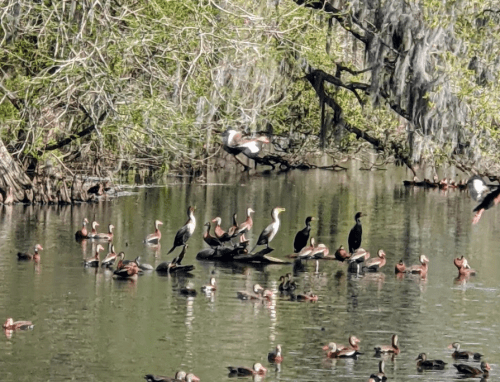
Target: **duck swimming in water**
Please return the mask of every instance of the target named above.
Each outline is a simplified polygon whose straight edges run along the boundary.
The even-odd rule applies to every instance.
[[[229,375],[230,377],[237,376],[246,376],[261,375],[265,375],[267,371],[268,370],[259,363],[255,363],[252,368],[244,367],[236,367],[230,366],[228,367],[229,371]]]
[[[398,344],[398,337],[395,333],[391,338],[391,345],[386,345],[376,346],[374,349],[377,354],[382,354],[386,353],[399,354],[400,350]]]
[[[39,251],[43,250],[42,246],[40,244],[36,244],[34,248],[34,254],[25,253],[19,252],[17,254],[18,260],[33,260],[36,262],[38,262],[40,260],[40,256]]]
[[[278,344],[273,352],[268,353],[268,361],[271,363],[281,363],[283,360],[281,345]]]
[[[99,251],[104,250],[104,249],[101,244],[98,244],[96,248],[96,251],[95,256],[88,258],[84,260],[84,267],[99,267],[100,260],[99,257]]]
[[[87,218],[84,218],[82,222],[82,228],[75,233],[75,238],[76,240],[80,240],[88,238],[88,231],[86,227],[86,226],[88,223],[88,222]]]
[[[456,359],[462,359],[479,360],[482,356],[482,354],[463,350],[460,350],[460,343],[458,342],[454,342],[448,346],[448,349],[454,349],[454,352],[452,353],[452,357]]]
[[[423,369],[435,369],[440,370],[444,369],[444,368],[447,363],[441,360],[428,360],[426,354],[427,353],[420,353],[416,359],[417,363],[417,367]]]
[[[114,225],[110,224],[108,226],[108,233],[96,233],[92,235],[92,238],[96,240],[106,240],[110,241],[112,240],[114,235],[113,232]]]
[[[25,330],[32,329],[34,326],[32,322],[30,321],[15,321],[14,322],[12,318],[7,318],[6,322],[4,323],[2,327],[7,330]]]
[[[384,369],[385,368],[385,364],[384,360],[381,360],[379,363],[379,372],[376,374],[371,374],[370,377],[369,381],[376,382],[385,382],[387,379]]]
[[[486,379],[489,375],[489,370],[490,372],[491,368],[489,364],[483,361],[480,365],[480,369],[469,365],[463,364],[453,364],[453,365],[457,370],[458,373],[463,374],[469,376],[482,376]]]
[[[159,225],[163,225],[163,223],[161,221],[157,220],[155,220],[155,232],[151,234],[148,235],[144,241],[146,244],[155,245],[159,244],[159,243],[161,239],[161,232],[159,229]]]
[[[419,274],[423,277],[425,277],[428,271],[428,267],[429,259],[424,255],[420,255],[419,259],[420,263],[420,265],[413,265],[407,269],[407,273]]]

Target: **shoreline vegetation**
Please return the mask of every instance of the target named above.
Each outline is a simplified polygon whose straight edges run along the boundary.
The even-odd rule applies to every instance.
[[[7,2],[0,17],[0,202],[7,203],[70,203],[94,200],[91,187],[108,187],[88,179],[109,179],[122,171],[146,172],[148,177],[176,173],[201,178],[207,166],[222,166],[229,161],[221,154],[220,134],[231,126],[249,136],[266,135],[270,146],[256,162],[274,171],[317,168],[316,158],[327,155],[326,170],[343,170],[342,162],[348,159],[361,159],[363,169],[378,169],[390,163],[406,166],[414,177],[422,164],[435,168],[449,164],[468,174],[500,175],[500,85],[500,9],[487,0],[476,1],[458,0],[451,4],[427,0],[415,4],[392,0],[381,3],[315,0],[187,3],[155,0],[145,3],[127,0],[101,3],[91,0]],[[367,159],[373,150],[377,158]]]

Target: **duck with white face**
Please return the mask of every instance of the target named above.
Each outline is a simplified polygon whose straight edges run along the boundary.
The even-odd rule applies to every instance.
[[[84,218],[82,222],[82,228],[75,233],[75,239],[78,240],[82,240],[88,238],[88,231],[86,225],[87,227],[88,222],[87,218]]]
[[[94,256],[86,259],[84,261],[84,267],[99,267],[100,260],[99,256],[99,252],[104,249],[101,244],[98,244],[96,248],[96,251]]]
[[[230,366],[228,367],[229,371],[229,375],[230,377],[237,376],[248,376],[261,375],[265,375],[267,371],[268,370],[259,363],[255,363],[252,368],[244,367],[240,367],[242,366],[236,367]]]
[[[422,254],[419,258],[420,264],[418,265],[414,265],[410,266],[407,270],[408,273],[416,274],[420,274],[423,277],[425,277],[428,271],[428,266],[429,260],[426,256]]]
[[[159,228],[159,225],[163,225],[163,223],[159,220],[155,220],[155,232],[148,235],[144,241],[146,244],[153,245],[158,245],[161,239],[161,232]]]

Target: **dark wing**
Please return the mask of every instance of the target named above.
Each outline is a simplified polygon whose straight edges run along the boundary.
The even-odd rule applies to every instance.
[[[174,245],[177,246],[179,246],[184,245],[187,240],[190,236],[188,228],[187,224],[186,226],[185,224],[182,228],[177,231],[174,241]]]
[[[309,238],[310,233],[310,229],[311,228],[307,227],[297,233],[294,240],[294,251],[295,253],[299,253],[307,244],[307,242]]]
[[[453,364],[454,367],[456,367],[458,373],[467,374],[478,374],[482,373],[482,372],[475,368],[471,366],[463,364]]]
[[[273,226],[274,225],[270,224],[263,230],[259,237],[258,242],[257,240],[257,245],[261,245],[269,243],[268,242],[268,238],[272,231]]]
[[[360,247],[362,238],[362,227],[357,224],[351,229],[348,238],[349,252],[352,253],[357,249]]]
[[[484,197],[480,204],[477,205],[473,210],[473,212],[476,212],[482,209],[486,210],[492,207],[496,204],[495,200],[500,194],[500,188],[498,188],[493,191],[492,191],[485,196]]]

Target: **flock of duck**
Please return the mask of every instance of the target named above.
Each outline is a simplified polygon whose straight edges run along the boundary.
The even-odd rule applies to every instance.
[[[355,223],[348,236],[348,251],[341,245],[332,256],[327,246],[321,243],[316,244],[314,238],[310,237],[311,223],[315,218],[310,216],[305,219],[305,227],[296,234],[294,240],[294,253],[287,256],[294,259],[294,268],[301,265],[303,260],[315,259],[317,268],[320,259],[329,259],[348,263],[347,271],[358,274],[365,272],[377,272],[386,265],[386,254],[382,249],[378,250],[377,257],[371,258],[369,252],[361,248],[362,236],[362,212],[357,212],[354,217]],[[97,233],[98,222],[93,221],[91,231],[87,230],[88,219],[82,221],[82,228],[75,233],[76,240],[95,240],[99,243],[96,247],[94,256],[83,261],[84,267],[112,267],[116,264],[113,276],[118,279],[137,279],[138,275],[145,271],[154,270],[151,266],[141,263],[138,258],[126,261],[124,252],[116,253],[112,243],[114,226],[109,224],[107,233]],[[211,221],[216,223],[213,237],[210,233],[211,222],[204,224],[207,228],[203,235],[204,241],[212,248],[218,248],[225,245],[234,239],[245,248],[248,243],[245,234],[253,228],[252,208],[247,208],[247,219],[239,225],[236,221],[236,215],[233,216],[233,225],[226,231],[222,230],[220,217],[216,217]],[[156,268],[156,272],[166,272],[173,275],[187,273],[194,269],[193,265],[181,265],[188,246],[187,242],[196,229],[195,206],[187,209],[188,221],[176,233],[170,253],[178,247],[182,247],[180,254],[171,261],[159,264]],[[355,358],[360,355],[359,340],[356,336],[351,336],[347,346],[331,342],[323,348],[327,358]],[[319,297],[310,291],[303,294],[294,294],[297,285],[290,272],[280,277],[279,291],[297,301],[317,301]],[[272,250],[269,245],[278,232],[280,225],[279,215],[286,209],[276,206],[271,213],[272,221],[260,234],[255,247],[265,245],[267,250]],[[428,273],[429,259],[424,255],[420,255],[419,264],[407,267],[402,260],[395,265],[395,273],[399,276],[409,273],[418,274],[424,279]],[[270,301],[274,293],[255,283],[252,291],[238,291],[237,296],[241,300]],[[482,362],[479,368],[466,364],[454,364],[458,373],[465,375],[487,377],[490,369],[488,363]],[[200,381],[194,374],[180,371],[173,377],[169,377],[149,374],[144,377],[148,382],[173,381]],[[264,375],[267,369],[258,362],[251,367],[229,367],[229,376]],[[416,358],[418,369],[443,369],[447,363],[439,360],[429,360],[424,352]],[[33,323],[29,321],[14,321],[9,317],[3,326],[5,331],[11,333],[16,330],[33,329]],[[453,358],[477,361],[481,359],[481,354],[460,350],[460,344],[456,342],[449,346],[454,348]],[[460,278],[466,278],[476,273],[463,256],[454,260]],[[393,334],[391,344],[374,347],[376,354],[399,354],[398,336]],[[158,246],[162,236],[160,231],[161,221],[155,220],[155,231],[146,237],[144,241],[147,245]],[[27,260],[40,261],[40,251],[44,249],[37,243],[34,248],[34,254],[17,253],[18,260]],[[268,356],[269,362],[280,364],[284,358],[279,344]],[[384,360],[379,362],[379,371],[370,376],[369,382],[385,381]],[[213,293],[217,290],[216,279],[212,277],[209,284],[201,287],[203,293]],[[110,251],[101,262],[99,252],[104,249],[100,242],[108,242]],[[179,290],[181,294],[196,295],[196,290],[189,285]]]
[[[180,254],[170,261],[159,264],[156,268],[141,262],[139,257],[134,260],[125,260],[125,252],[116,253],[112,241],[114,236],[113,225],[109,224],[107,233],[97,232],[97,221],[92,222],[90,232],[87,228],[88,220],[84,219],[80,230],[75,233],[76,240],[92,240],[109,243],[109,251],[101,262],[99,253],[105,249],[100,243],[95,246],[95,255],[83,261],[84,267],[115,267],[113,274],[116,279],[137,279],[142,272],[155,270],[173,275],[188,273],[194,269],[194,265],[181,265],[188,246],[187,242],[196,229],[195,207],[190,206],[187,211],[188,220],[177,232],[168,255],[181,246]],[[293,242],[294,253],[286,257],[294,259],[294,269],[300,269],[304,260],[315,260],[318,268],[318,260],[334,260],[348,264],[347,271],[358,274],[366,272],[377,272],[386,265],[386,254],[382,249],[378,250],[376,257],[372,258],[369,252],[361,248],[362,236],[362,212],[357,212],[354,217],[355,223],[348,236],[348,251],[341,245],[332,256],[326,245],[316,242],[310,234],[311,224],[316,218],[310,216],[305,219],[305,227],[296,234]],[[212,221],[215,225],[214,236],[210,235],[211,222],[206,223],[203,238],[211,249],[225,248],[228,244],[240,251],[252,254],[258,246],[266,246],[261,252],[267,253],[273,250],[270,245],[280,228],[280,214],[286,210],[280,207],[274,207],[271,213],[272,222],[261,232],[253,249],[248,251],[248,241],[245,234],[253,228],[252,215],[255,211],[251,208],[247,208],[246,220],[239,225],[234,214],[232,226],[225,232],[221,227],[221,217],[215,217]],[[405,182],[405,185],[432,187],[463,187],[468,185],[473,198],[481,203],[475,210],[476,214],[473,222],[477,223],[482,213],[500,200],[498,188],[493,190],[479,177],[474,177],[467,183],[449,184],[445,181],[440,182],[420,181]],[[327,358],[354,358],[360,355],[359,339],[352,335],[347,346],[331,342],[323,347]],[[317,301],[319,297],[311,291],[301,294],[294,293],[298,286],[290,273],[280,277],[279,291],[297,301]],[[424,255],[420,255],[418,264],[406,266],[402,260],[395,264],[395,273],[400,277],[406,274],[419,274],[422,279],[426,277],[429,266],[429,259]],[[251,291],[239,291],[236,296],[243,300],[270,301],[274,293],[255,283]],[[453,365],[461,375],[487,377],[490,370],[489,364],[483,361],[479,367],[462,363]],[[173,382],[182,381],[191,382],[201,380],[193,374],[179,371],[172,377],[148,374],[144,378],[149,382],[169,381]],[[264,375],[267,370],[262,364],[256,363],[251,367],[229,367],[229,376],[241,376]],[[426,353],[420,353],[416,359],[418,369],[443,369],[446,365],[444,361],[428,359]],[[460,343],[455,342],[449,346],[454,349],[453,358],[460,360],[481,361],[482,354],[460,350]],[[240,149],[248,151],[250,156],[265,141],[259,140],[243,143],[235,132],[229,132],[226,137],[231,142],[240,139]],[[3,326],[6,333],[34,328],[31,321],[17,321],[9,317]],[[454,264],[457,268],[459,278],[466,278],[476,274],[463,256],[454,260]],[[390,345],[381,345],[374,348],[376,354],[400,354],[398,336],[394,334]],[[163,223],[158,219],[154,223],[155,230],[143,240],[147,245],[158,246],[162,237],[160,227]],[[17,253],[18,260],[40,261],[40,252],[44,248],[39,244],[35,244],[34,253]],[[369,382],[378,382],[387,380],[384,370],[385,361],[381,359],[377,372],[369,376]],[[268,362],[279,364],[283,361],[281,345],[277,345],[273,352],[268,354]],[[216,279],[212,277],[209,283],[200,288],[205,293],[214,293],[217,289]],[[179,292],[186,295],[196,295],[196,290],[189,284]]]

